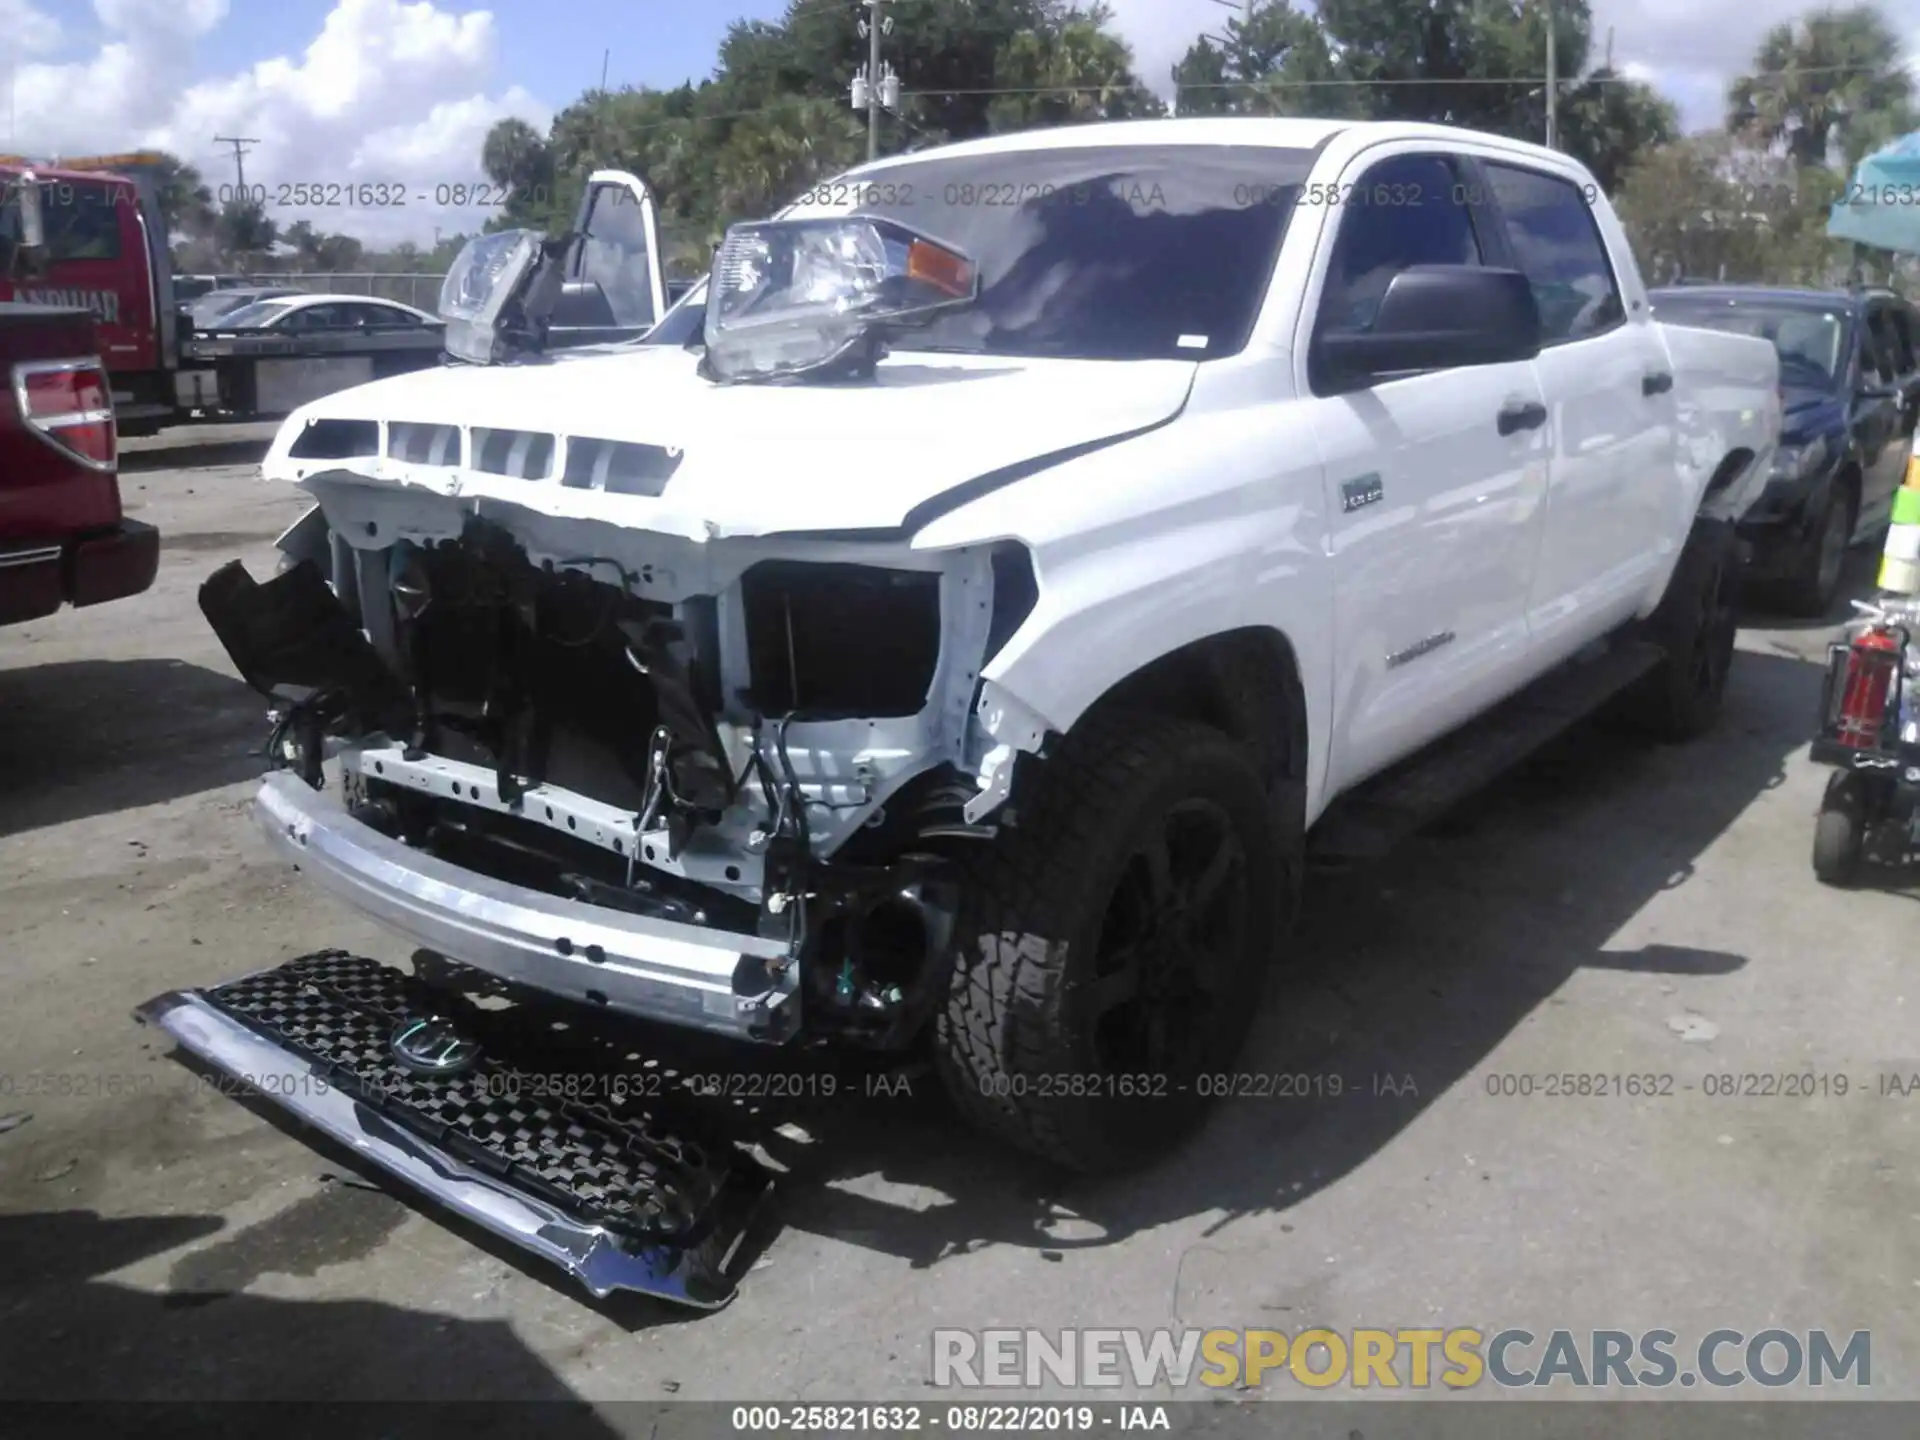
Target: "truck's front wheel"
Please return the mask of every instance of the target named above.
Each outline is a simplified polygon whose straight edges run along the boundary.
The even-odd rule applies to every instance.
[[[1242,747],[1211,727],[1146,715],[1106,716],[1075,732],[1043,771],[1030,801],[972,878],[957,931],[954,977],[934,1034],[941,1074],[959,1110],[979,1127],[1021,1148],[1082,1171],[1114,1170],[1149,1159],[1195,1127],[1213,1091],[1205,1077],[1231,1069],[1250,1027],[1282,918],[1284,856],[1259,771]]]

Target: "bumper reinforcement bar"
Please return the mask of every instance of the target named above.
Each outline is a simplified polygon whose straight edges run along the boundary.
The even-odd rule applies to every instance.
[[[748,1257],[746,1241],[771,1191],[771,1173],[708,1126],[676,1127],[665,1117],[662,1088],[577,1071],[579,1087],[553,1082],[559,1060],[480,1013],[448,1019],[445,1003],[401,971],[331,950],[204,990],[168,992],[139,1007],[136,1018],[163,1031],[192,1055],[456,1214],[575,1276],[596,1298],[627,1290],[706,1311],[729,1303]]]

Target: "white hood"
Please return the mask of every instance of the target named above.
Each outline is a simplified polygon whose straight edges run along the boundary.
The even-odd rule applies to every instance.
[[[491,367],[450,366],[398,376],[327,396],[291,416],[266,459],[267,477],[294,479],[337,467],[443,493],[506,500],[544,513],[706,538],[814,531],[896,529],[920,507],[981,476],[1161,424],[1179,414],[1197,368],[1188,361],[1117,362],[900,354],[883,361],[872,383],[713,385],[696,375],[697,356],[676,346],[562,354],[552,364]],[[288,458],[287,449],[308,421],[351,419],[521,430],[666,447],[683,455],[658,498],[610,493],[450,468],[367,460],[324,462]]]

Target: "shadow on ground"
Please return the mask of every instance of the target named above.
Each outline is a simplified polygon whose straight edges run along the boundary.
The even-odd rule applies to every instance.
[[[124,449],[119,458],[119,470],[125,475],[167,470],[260,464],[271,443],[271,437],[242,439],[199,440],[160,446]]]
[[[265,769],[266,701],[238,680],[178,659],[62,662],[0,669],[0,836],[180,798],[257,776]]]
[[[370,1302],[306,1302],[232,1294],[217,1305],[184,1307],[101,1278],[117,1269],[218,1233],[223,1223],[217,1216],[148,1216],[108,1220],[88,1210],[0,1215],[0,1354],[0,1402],[73,1401],[336,1401],[342,1399],[540,1402],[539,1433],[596,1440],[615,1433],[563,1385],[501,1322],[472,1322]],[[248,1418],[253,1433],[280,1432],[293,1415],[238,1411],[205,1417],[211,1423]]]

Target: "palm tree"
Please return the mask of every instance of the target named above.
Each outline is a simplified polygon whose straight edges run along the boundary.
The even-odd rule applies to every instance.
[[[1843,9],[1828,7],[1794,24],[1781,24],[1768,32],[1755,55],[1755,73],[1737,78],[1729,92],[1728,127],[1770,147],[1782,146],[1800,167],[1827,166],[1837,158],[1849,165],[1906,121],[1914,84],[1901,64],[1902,42],[1883,14],[1871,5]]]

